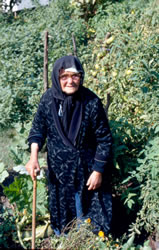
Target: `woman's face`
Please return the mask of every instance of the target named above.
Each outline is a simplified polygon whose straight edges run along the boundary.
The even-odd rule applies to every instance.
[[[61,70],[59,75],[59,79],[62,91],[68,95],[74,94],[79,88],[80,82],[80,73],[75,73],[63,70]]]

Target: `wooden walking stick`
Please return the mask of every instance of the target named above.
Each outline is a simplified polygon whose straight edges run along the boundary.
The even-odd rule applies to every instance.
[[[37,184],[37,177],[36,179],[37,174],[36,173],[35,179],[33,181],[33,199],[32,214],[32,249],[35,249],[35,245],[36,231],[36,200]]]
[[[73,33],[72,34],[72,38],[74,51],[74,56],[78,57],[77,56],[77,50],[75,37]]]
[[[48,88],[48,31],[45,32],[44,48],[44,69],[43,73],[44,81],[44,93]]]

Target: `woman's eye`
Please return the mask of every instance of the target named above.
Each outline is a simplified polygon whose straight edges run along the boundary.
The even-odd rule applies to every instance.
[[[72,78],[74,80],[79,80],[80,79],[80,75],[74,75],[68,76],[70,75],[63,75],[65,76],[60,76],[60,79],[64,81],[70,79],[68,78]]]
[[[74,75],[73,74],[72,79],[76,80],[80,78],[80,76],[78,75]]]
[[[63,76],[62,75],[61,80],[66,80],[67,78],[67,76]]]

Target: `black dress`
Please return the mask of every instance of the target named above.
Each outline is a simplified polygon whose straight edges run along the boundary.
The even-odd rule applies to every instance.
[[[107,234],[110,229],[112,214],[111,185],[110,186],[111,179],[110,174],[112,166],[112,156],[111,152],[112,142],[112,138],[107,119],[100,99],[91,91],[81,85],[81,90],[83,103],[81,113],[82,111],[81,118],[82,117],[76,140],[74,144],[71,143],[61,130],[61,126],[56,122],[55,101],[52,94],[51,89],[45,92],[42,97],[36,114],[32,126],[28,140],[30,144],[36,141],[39,145],[40,150],[44,143],[45,139],[47,139],[48,164],[49,194],[49,206],[51,218],[51,223],[52,227],[57,229],[61,232],[67,225],[71,221],[76,217],[75,198],[75,193],[78,193],[82,207],[83,216],[91,219],[96,231],[102,230]],[[95,190],[88,191],[86,183],[93,170],[101,172],[103,176],[103,179],[101,187]]]

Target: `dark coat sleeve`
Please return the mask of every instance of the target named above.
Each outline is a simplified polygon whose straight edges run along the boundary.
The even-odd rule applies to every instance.
[[[93,170],[103,173],[105,169],[109,164],[110,160],[112,156],[112,137],[109,126],[107,118],[102,104],[99,98],[97,98],[96,101],[97,102],[96,104],[92,110],[91,116],[91,120],[93,131],[95,135],[96,139],[96,152],[94,160]]]
[[[46,136],[46,127],[45,110],[45,104],[44,95],[43,95],[40,100],[40,102],[36,113],[33,121],[31,130],[30,131],[28,139],[29,146],[33,143],[38,143],[39,148],[39,152],[40,151],[45,142]]]

